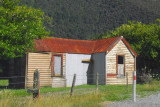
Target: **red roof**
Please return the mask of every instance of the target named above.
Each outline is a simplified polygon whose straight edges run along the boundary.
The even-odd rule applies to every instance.
[[[109,38],[105,39],[95,40],[95,45],[93,51],[93,53],[103,52],[107,51],[107,50],[112,44],[118,40],[118,38],[121,38],[119,37],[115,37],[113,38]]]
[[[38,51],[45,51],[54,52],[69,53],[80,53],[91,54],[94,46],[94,41],[86,40],[79,40],[71,39],[55,38],[49,38],[51,39],[47,39],[35,40],[36,45],[35,49]]]
[[[116,42],[117,44],[117,41],[122,39],[126,45],[134,54],[135,55],[137,55],[125,40],[123,37],[123,39],[120,37],[116,37],[104,39],[98,40],[79,40],[71,39],[55,38],[55,37],[53,38],[45,39],[35,40],[35,44],[36,46],[34,47],[37,51],[42,52],[42,51],[45,52],[52,52],[69,53],[80,53],[89,54],[93,53],[104,52],[108,50],[109,52],[114,46]]]

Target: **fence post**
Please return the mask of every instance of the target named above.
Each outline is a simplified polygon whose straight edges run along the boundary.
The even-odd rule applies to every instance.
[[[39,96],[40,82],[40,75],[38,69],[36,69],[36,71],[34,73],[34,80],[32,81],[34,81],[33,85],[33,89],[38,90],[38,93],[34,92],[33,93],[33,98],[38,98]]]
[[[136,102],[136,71],[133,71],[133,101]]]
[[[128,72],[127,72],[126,76],[127,82],[126,80],[127,84],[127,93],[128,91]]]
[[[98,80],[98,71],[96,74],[96,92],[98,95],[98,83],[99,85]]]
[[[28,88],[27,93],[33,93],[33,99],[38,98],[39,98],[39,96],[40,90],[39,92],[40,88],[40,74],[38,70],[39,69],[36,69],[33,76],[34,76],[33,81],[33,89],[29,89]]]
[[[74,74],[72,85],[70,95],[70,97],[73,95],[74,89],[76,78],[76,74]]]

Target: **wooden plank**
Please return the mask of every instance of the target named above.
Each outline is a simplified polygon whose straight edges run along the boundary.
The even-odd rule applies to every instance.
[[[48,69],[44,68],[46,69],[41,68],[40,70],[39,68],[40,72],[51,72],[51,69]],[[29,73],[34,71],[36,69],[34,68],[29,68],[28,71]]]
[[[44,69],[49,70],[49,67],[47,66],[36,66],[38,67],[34,66],[30,66],[32,67],[29,67],[29,69],[35,69],[35,67],[39,69],[40,71],[40,69]]]
[[[33,76],[32,76],[35,69],[36,68],[38,68],[41,75],[40,76],[40,82],[41,84],[39,85],[44,86],[52,86],[54,82],[55,84],[56,82],[56,87],[66,86],[65,85],[65,80],[66,82],[65,78],[59,77],[51,77],[51,65],[50,67],[51,61],[51,55],[52,55],[51,53],[47,54],[37,53],[33,53],[32,55],[32,53],[29,55],[30,59],[28,65],[28,82],[29,84],[26,85],[29,86],[33,83],[30,83],[31,82],[33,81]],[[63,54],[63,69],[65,70],[66,60],[66,54]],[[64,72],[63,70],[63,74],[65,74],[65,71]]]
[[[50,62],[48,63],[31,63],[31,62],[27,65],[32,66],[33,66],[33,64],[40,65],[44,66],[42,65],[49,66],[48,64],[50,64]]]
[[[50,62],[52,60],[48,58],[39,59],[41,58],[37,58],[35,59],[29,59],[29,62],[40,61],[44,62],[43,61],[45,62],[46,61]]]
[[[35,57],[31,56],[30,57],[31,61],[33,59],[50,59],[51,61],[51,57],[49,56],[33,56]]]
[[[47,75],[51,74],[51,71],[47,72],[47,71],[43,72],[40,72],[42,76],[43,75]],[[30,72],[29,74],[28,72],[28,75],[32,75],[33,73],[34,72]]]
[[[40,81],[50,81],[50,79],[46,78],[41,78],[40,76]],[[33,78],[28,78],[28,82],[31,81],[33,81]]]

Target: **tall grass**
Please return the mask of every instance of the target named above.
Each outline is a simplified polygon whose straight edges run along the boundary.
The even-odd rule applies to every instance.
[[[95,85],[85,85],[81,86],[75,87],[75,92],[73,97],[70,97],[69,94],[70,87],[66,88],[53,88],[49,87],[41,88],[40,93],[41,91],[40,98],[36,100],[34,100],[32,99],[32,95],[30,94],[26,94],[26,90],[8,90],[8,89],[0,91],[0,106],[5,107],[45,107],[43,106],[50,107],[98,107],[102,106],[99,104],[104,101],[118,101],[127,99],[131,99],[132,95],[132,85],[129,85],[129,89],[127,92],[127,88],[126,85],[100,85],[99,88],[99,95],[95,94]],[[151,85],[147,84],[137,84],[137,89],[136,87],[137,94],[141,97],[152,94],[158,91],[160,91],[160,82],[158,81],[153,81]]]
[[[98,107],[100,106],[99,103],[101,100],[101,95],[96,95],[93,93],[89,94],[88,94],[76,96],[71,97],[68,95],[64,95],[58,94],[54,95],[47,97],[49,96],[40,96],[40,98],[35,100],[32,99],[32,97],[17,97],[10,95],[12,96],[7,96],[2,99],[1,98],[0,104],[1,106],[6,107]]]

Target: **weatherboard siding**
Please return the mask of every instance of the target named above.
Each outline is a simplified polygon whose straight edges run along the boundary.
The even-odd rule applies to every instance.
[[[63,87],[65,83],[64,84],[65,80],[64,82],[64,77],[52,77],[51,72],[51,61],[52,53],[50,52],[46,53],[28,53],[28,61],[27,68],[28,66],[27,73],[27,87],[32,87],[33,85],[33,75],[35,70],[38,69],[40,73],[40,86],[47,86],[58,87],[62,86]],[[63,59],[64,57],[63,62],[64,62],[63,65],[63,75],[65,75],[65,54],[63,54]]]
[[[129,85],[130,84],[132,84],[132,73],[134,70],[134,62],[135,64],[134,56],[132,54],[123,42],[121,39],[115,46],[106,56],[106,61],[107,59],[106,64],[107,62],[106,67],[106,71],[108,75],[106,80],[106,84],[126,84],[126,72],[128,72]],[[123,78],[117,78],[116,72],[117,70],[117,58],[116,60],[117,55],[124,55],[125,57],[125,77]]]

